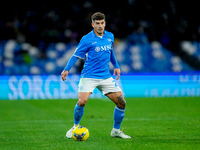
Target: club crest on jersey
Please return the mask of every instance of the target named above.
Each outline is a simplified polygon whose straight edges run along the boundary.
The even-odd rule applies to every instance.
[[[112,41],[109,37],[108,40],[108,42],[111,42]]]

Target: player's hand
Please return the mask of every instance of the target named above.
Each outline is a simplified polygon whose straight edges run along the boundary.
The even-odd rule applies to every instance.
[[[67,70],[63,70],[61,74],[63,82],[64,81],[66,80],[66,76],[68,75],[68,71]]]
[[[117,74],[117,76],[116,80],[118,80],[120,76],[120,75],[121,72],[119,68],[115,68],[114,71],[113,75]]]

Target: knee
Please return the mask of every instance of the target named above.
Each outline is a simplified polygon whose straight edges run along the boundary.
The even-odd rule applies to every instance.
[[[117,96],[118,100],[117,107],[124,109],[126,106],[126,102],[123,96],[124,95],[120,95],[118,98]]]
[[[126,105],[126,101],[124,99],[123,103],[118,103],[117,107],[122,108],[120,109],[125,109]]]
[[[78,105],[81,106],[85,106],[85,105],[87,102],[89,98],[89,96],[93,93],[89,92],[85,92],[81,93],[81,91],[78,95]]]
[[[79,97],[78,104],[80,106],[85,106],[85,105],[87,101],[86,99],[80,98]]]

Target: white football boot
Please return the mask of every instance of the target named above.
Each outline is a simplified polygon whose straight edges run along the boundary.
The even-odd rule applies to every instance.
[[[123,138],[124,139],[131,138],[131,137],[125,134],[121,131],[120,130],[118,131],[113,129],[111,132],[111,136],[114,137]]]
[[[73,129],[74,129],[79,125],[74,125],[71,129],[67,131],[66,136],[68,138],[72,138],[72,133]]]

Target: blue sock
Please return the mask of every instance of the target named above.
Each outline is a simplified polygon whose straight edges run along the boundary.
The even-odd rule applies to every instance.
[[[121,123],[125,115],[124,111],[125,113],[125,109],[118,108],[116,105],[114,112],[114,124],[113,128],[120,129]]]
[[[84,106],[79,106],[78,103],[77,103],[74,109],[74,124],[79,124],[80,121],[84,112]]]

